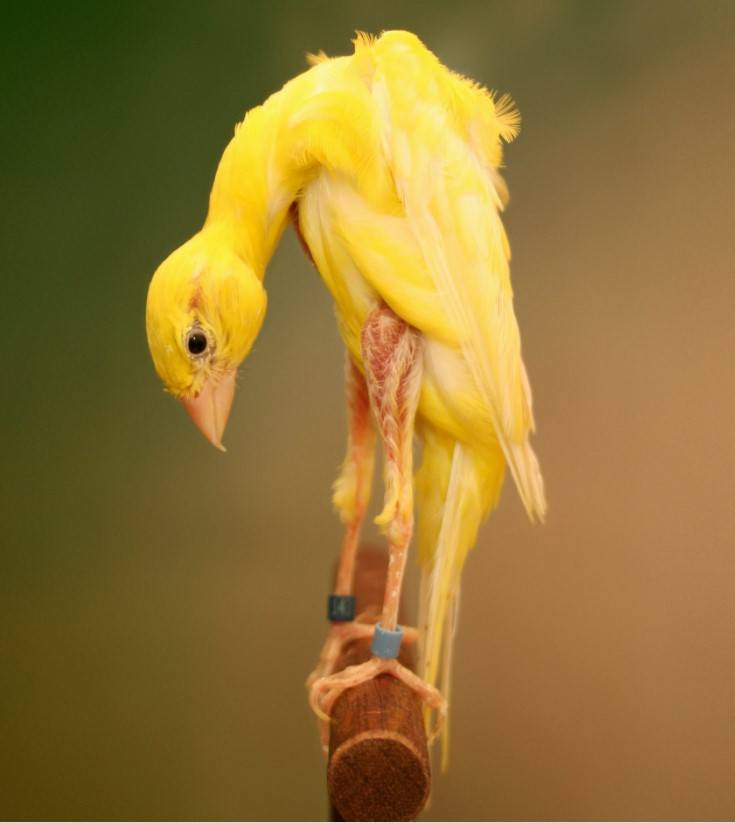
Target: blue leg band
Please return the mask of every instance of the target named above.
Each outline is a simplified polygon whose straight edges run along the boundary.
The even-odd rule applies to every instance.
[[[382,627],[380,623],[376,623],[371,649],[373,656],[385,659],[392,659],[397,658],[400,650],[401,642],[403,635],[403,629],[399,626],[393,631],[387,630]]]
[[[330,594],[328,598],[328,608],[327,612],[328,620],[332,622],[345,622],[352,621],[355,616],[355,597],[351,595],[342,595]]]

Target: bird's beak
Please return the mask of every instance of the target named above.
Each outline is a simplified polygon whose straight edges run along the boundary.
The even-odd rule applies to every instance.
[[[202,433],[214,446],[222,451],[226,451],[222,443],[222,439],[234,397],[236,376],[236,369],[234,368],[217,375],[210,376],[204,383],[200,392],[196,397],[182,400],[184,407]]]

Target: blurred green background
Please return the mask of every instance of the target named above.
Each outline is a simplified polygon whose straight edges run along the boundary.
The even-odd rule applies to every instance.
[[[326,814],[324,767],[302,685],[324,637],[324,596],[341,533],[328,494],[343,448],[342,355],[326,291],[288,233],[270,266],[270,317],[242,375],[223,456],[208,445],[161,387],[148,359],[143,306],[150,274],[165,255],[198,228],[220,154],[242,114],[304,68],[304,52],[348,53],[354,29],[411,28],[450,66],[515,97],[523,116],[523,132],[506,154],[516,303],[539,421],[537,444],[551,500],[547,526],[530,527],[510,485],[469,561],[455,671],[453,758],[448,776],[438,777],[428,819],[545,818],[732,818],[735,814],[735,556],[733,536],[734,386],[735,4],[728,2],[342,2],[329,3],[30,4],[4,15],[2,61],[2,289],[4,300],[2,527],[0,573],[0,817],[320,819]]]

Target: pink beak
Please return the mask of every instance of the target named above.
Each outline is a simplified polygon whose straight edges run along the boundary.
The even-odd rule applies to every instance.
[[[204,436],[217,448],[224,452],[226,450],[222,444],[222,439],[232,404],[235,390],[236,370],[233,368],[215,377],[211,377],[204,383],[200,392],[196,397],[182,400],[184,407]]]

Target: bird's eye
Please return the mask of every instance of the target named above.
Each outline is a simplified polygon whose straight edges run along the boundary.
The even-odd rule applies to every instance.
[[[188,352],[192,355],[197,356],[202,354],[207,350],[208,344],[208,340],[206,334],[200,329],[193,329],[188,332],[186,339],[186,345]]]

